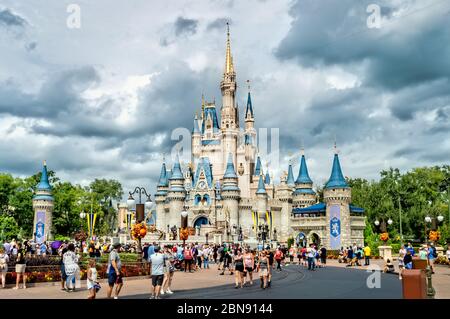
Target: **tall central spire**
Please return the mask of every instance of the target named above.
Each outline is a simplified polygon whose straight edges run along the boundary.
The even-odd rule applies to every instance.
[[[229,24],[227,21],[227,33],[226,52],[225,70],[225,74],[233,73],[234,72],[233,59],[231,53],[230,34],[229,28]]]

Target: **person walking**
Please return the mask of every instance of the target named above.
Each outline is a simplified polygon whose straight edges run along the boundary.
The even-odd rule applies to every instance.
[[[209,269],[209,261],[211,253],[211,248],[208,246],[206,246],[203,250],[203,268],[205,269]]]
[[[370,265],[371,249],[367,244],[364,248],[363,253],[364,251],[365,264],[363,265],[368,266]]]
[[[407,253],[406,247],[403,244],[399,251],[398,263],[399,271],[399,280],[402,280],[402,274],[405,267],[404,260]]]
[[[255,263],[255,259],[253,254],[251,250],[247,249],[249,250],[246,250],[243,257],[245,269],[245,273],[247,274],[248,273],[250,281],[250,285],[253,285],[253,271]],[[244,278],[244,280],[246,276],[245,274]]]
[[[174,294],[171,290],[171,285],[175,269],[174,264],[175,260],[175,256],[169,248],[165,248],[164,251],[165,258],[164,277],[163,283],[161,289],[161,295],[164,295],[165,293],[170,294]]]
[[[289,262],[290,264],[294,264],[294,258],[296,254],[296,249],[293,244],[289,249]]]
[[[191,266],[192,268],[192,262],[193,258],[192,249],[188,246],[187,245],[184,249],[183,253],[184,261],[184,271],[186,272],[188,268],[190,273],[192,272]]]
[[[15,271],[16,269],[16,277],[17,275],[16,282],[16,286],[12,289],[19,289],[19,287],[21,276],[23,277],[23,289],[26,289],[26,281],[27,277],[26,270],[26,249],[24,248],[23,247],[21,243],[17,243],[17,253]]]
[[[282,270],[281,267],[281,262],[283,257],[283,253],[280,247],[276,250],[274,257],[277,263],[276,271],[277,269],[277,271],[281,271]]]
[[[1,288],[5,288],[6,280],[6,274],[8,270],[9,257],[4,248],[2,247],[0,247],[0,274],[1,284]]]
[[[259,273],[261,284],[260,282],[260,287],[265,290],[268,286],[268,277],[269,273],[268,272],[269,264],[268,259],[266,255],[266,251],[261,251],[260,253],[260,257],[259,257],[257,269]]]
[[[123,286],[123,280],[121,270],[121,266],[122,266],[120,257],[119,252],[121,245],[120,243],[115,243],[109,255],[108,262],[107,272],[108,276],[108,284],[107,297],[110,299],[115,285],[114,299],[118,299],[121,289]]]
[[[89,299],[95,299],[96,297],[97,290],[99,287],[99,283],[97,280],[97,275],[96,262],[94,258],[93,258],[89,260],[89,265],[87,275],[87,288],[89,292],[88,300]]]
[[[325,246],[322,246],[320,250],[320,256],[322,267],[325,267],[326,263],[327,255],[327,250]]]
[[[314,271],[315,269],[315,260],[316,251],[313,244],[311,244],[307,253],[308,266],[308,270]]]
[[[149,257],[149,261],[151,268],[151,273],[150,273],[152,280],[152,293],[150,299],[160,299],[160,293],[164,278],[164,268],[166,261],[165,255],[160,253],[160,249],[157,245],[154,248],[154,253]]]
[[[73,243],[70,243],[67,247],[67,251],[64,253],[63,257],[64,269],[66,276],[66,282],[67,292],[71,292],[75,291],[75,284],[76,279],[75,277],[78,270],[79,273],[78,259],[77,255],[75,253],[75,247]]]
[[[236,249],[236,251],[234,255],[235,273],[235,288],[243,288],[243,283],[244,277],[243,279],[244,269],[244,263],[243,256],[240,249]]]

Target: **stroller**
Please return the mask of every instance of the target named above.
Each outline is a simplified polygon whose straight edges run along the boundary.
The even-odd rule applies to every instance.
[[[184,270],[183,261],[184,259],[183,254],[177,254],[175,258],[174,265],[175,269],[182,271]]]

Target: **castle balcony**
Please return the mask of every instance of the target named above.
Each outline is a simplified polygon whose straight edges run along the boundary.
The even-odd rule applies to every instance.
[[[290,222],[291,220],[291,227],[294,229],[319,229],[327,226],[327,220],[325,216],[311,217],[307,217],[301,216],[303,217],[291,217]]]

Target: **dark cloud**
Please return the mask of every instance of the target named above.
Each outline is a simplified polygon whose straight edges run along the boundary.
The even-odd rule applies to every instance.
[[[368,0],[355,2],[350,0],[331,1],[296,0],[292,7],[290,13],[294,19],[290,30],[274,52],[280,60],[294,59],[304,66],[314,67],[340,65],[347,67],[356,64],[364,65],[364,71],[361,75],[364,85],[378,86],[391,90],[450,76],[450,29],[450,20],[439,8],[424,4],[420,1],[413,2],[414,6],[406,7],[408,10],[398,17],[393,16],[392,12],[405,7],[404,4],[399,3],[394,7],[389,1],[381,1],[383,20],[381,29],[367,28],[367,6],[374,1]],[[413,20],[418,17],[428,17],[425,22]],[[441,6],[446,5],[442,1]]]
[[[218,18],[208,23],[207,28],[208,31],[216,29],[223,30],[225,30],[227,22],[231,25],[232,24],[232,20],[229,18],[225,18]]]
[[[403,121],[412,120],[417,112],[431,112],[435,110],[438,112],[438,115],[445,115],[444,108],[450,105],[450,79],[442,79],[440,80],[432,81],[418,85],[407,87],[397,92],[395,96],[389,101],[389,107],[393,115],[397,118]]]
[[[11,10],[6,8],[7,9],[0,9],[0,26],[5,27],[21,27],[21,28],[25,27],[28,23],[24,18],[17,14],[12,12]]]
[[[20,85],[10,80],[0,85],[0,114],[8,114],[20,117],[29,118],[37,118],[50,119],[58,118],[61,114],[67,115],[79,110],[80,104],[84,103],[80,97],[80,93],[97,84],[99,79],[98,75],[94,68],[89,66],[80,68],[61,71],[49,75],[42,85],[38,93],[34,94],[26,93],[20,89]]]
[[[185,18],[183,17],[178,17],[174,24],[174,31],[176,36],[188,35],[192,35],[196,33],[197,32],[198,20]]]

